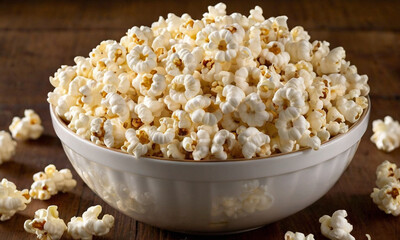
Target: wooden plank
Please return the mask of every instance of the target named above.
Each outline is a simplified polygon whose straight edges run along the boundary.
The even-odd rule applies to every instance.
[[[210,4],[215,4],[215,0],[183,2],[178,0],[165,2],[160,0],[152,1],[111,2],[103,1],[81,1],[77,2],[65,1],[46,1],[21,3],[8,1],[0,4],[0,29],[6,30],[13,29],[19,29],[25,31],[48,29],[58,30],[69,29],[86,31],[94,28],[111,30],[116,28],[124,30],[134,25],[148,25],[157,20],[159,16],[165,16],[171,12],[177,14],[189,13],[196,18],[200,18]],[[350,30],[375,30],[384,31],[391,30],[400,31],[400,25],[400,5],[395,1],[382,1],[378,3],[372,0],[364,1],[316,1],[310,2],[305,0],[280,2],[276,1],[247,0],[245,5],[241,0],[229,1],[227,13],[238,12],[248,15],[250,9],[257,5],[263,7],[265,17],[281,15],[289,15],[289,25],[302,25],[309,29]]]

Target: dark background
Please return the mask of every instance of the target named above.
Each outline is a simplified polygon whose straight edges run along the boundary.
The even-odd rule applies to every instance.
[[[132,2],[92,1],[78,2],[66,1],[48,2],[0,1],[0,130],[7,130],[13,116],[21,116],[25,108],[31,108],[38,112],[42,118],[45,129],[44,135],[38,140],[19,143],[14,161],[0,165],[0,178],[5,177],[13,182],[21,189],[30,187],[33,173],[40,171],[52,162],[60,169],[65,167],[72,168],[63,151],[61,145],[52,128],[46,100],[48,92],[53,89],[47,79],[63,64],[72,65],[74,56],[86,56],[101,41],[107,39],[119,40],[133,25],[149,25],[161,15],[165,17],[170,12],[180,15],[187,12],[194,18],[200,18],[210,4],[215,4],[219,1],[154,1],[149,0]],[[250,232],[227,236],[211,237],[194,236],[169,232],[143,224],[121,214],[107,205],[98,197],[79,179],[77,187],[70,193],[57,195],[47,201],[33,200],[27,209],[17,214],[10,221],[0,222],[0,239],[35,239],[34,235],[29,235],[23,231],[23,223],[27,218],[32,218],[36,210],[54,204],[59,205],[60,217],[67,221],[73,216],[81,215],[90,205],[102,204],[104,212],[115,215],[115,226],[107,236],[94,239],[278,239],[283,239],[284,233],[288,230],[314,234],[316,239],[324,239],[320,233],[319,217],[325,214],[330,214],[339,209],[346,209],[349,215],[348,219],[354,226],[353,235],[358,239],[366,239],[364,233],[370,233],[373,239],[398,239],[400,235],[400,219],[384,213],[375,206],[369,196],[375,184],[375,170],[378,164],[387,159],[400,165],[400,148],[389,154],[380,151],[368,140],[372,133],[369,127],[352,162],[337,184],[323,197],[311,206],[298,213],[280,221]],[[395,1],[245,1],[226,1],[228,13],[237,12],[248,15],[249,10],[258,5],[263,8],[265,17],[284,15],[289,17],[288,24],[290,28],[300,24],[308,31],[313,40],[328,40],[331,44],[331,48],[341,46],[345,48],[348,60],[357,66],[360,73],[368,75],[370,80],[372,107],[371,120],[390,115],[400,121],[400,3]],[[73,171],[74,177],[79,178],[74,170]]]

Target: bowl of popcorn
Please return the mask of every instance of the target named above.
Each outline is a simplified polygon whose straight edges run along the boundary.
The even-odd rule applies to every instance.
[[[350,162],[367,127],[370,107],[368,77],[357,73],[357,68],[345,59],[345,51],[341,46],[331,49],[326,41],[310,41],[309,33],[300,26],[289,29],[286,16],[264,18],[261,7],[252,8],[248,17],[239,13],[227,15],[225,3],[209,7],[202,19],[196,20],[185,14],[180,17],[173,14],[160,18],[149,27],[132,27],[119,41],[109,40],[102,42],[90,52],[89,57],[75,57],[75,66],[62,66],[49,81],[56,88],[47,95],[54,128],[72,165],[87,185],[111,206],[140,221],[168,230],[198,233],[224,233],[248,230],[279,220],[307,207],[324,195],[340,177]]]

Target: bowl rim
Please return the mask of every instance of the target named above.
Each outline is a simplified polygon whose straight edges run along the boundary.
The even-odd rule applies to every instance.
[[[213,163],[234,162],[255,161],[260,160],[271,159],[277,157],[285,156],[302,152],[309,150],[316,151],[320,150],[314,150],[309,147],[304,147],[294,151],[283,153],[278,153],[263,157],[245,158],[232,158],[224,160],[214,159],[199,160],[187,159],[183,159],[167,158],[152,156],[141,156],[140,159],[157,160],[169,162],[175,162],[202,163]],[[116,148],[110,148],[102,145],[98,145],[80,136],[67,126],[67,125],[55,111],[55,106],[50,104],[51,117],[55,119],[63,129],[70,133],[73,136],[83,140],[94,147],[98,147],[104,150],[117,153],[120,153],[133,158],[136,159],[133,155]],[[371,110],[371,101],[369,96],[366,96],[368,103],[368,108],[364,109],[362,114],[358,120],[350,126],[347,132],[339,134],[322,143],[321,144],[320,148],[328,145],[338,141],[347,135],[361,124],[365,119],[368,115]]]

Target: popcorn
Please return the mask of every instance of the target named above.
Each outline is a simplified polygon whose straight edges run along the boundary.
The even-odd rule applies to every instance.
[[[196,79],[192,76],[187,74],[188,75],[181,75],[174,77],[174,78],[171,83],[170,88],[169,94],[172,100],[178,103],[183,104],[184,104],[189,100],[196,96],[200,91],[201,90],[200,85],[200,81]]]
[[[54,240],[60,239],[67,227],[63,220],[59,218],[59,214],[57,210],[58,206],[52,205],[45,209],[40,209],[36,211],[33,220],[26,220],[24,223],[24,229],[29,233],[36,234],[38,239],[45,240],[45,239]]]
[[[221,101],[219,105],[221,110],[224,114],[227,114],[232,112],[238,107],[241,102],[245,97],[245,93],[238,87],[232,85],[228,85],[226,86],[225,86],[222,92],[222,95],[225,99],[225,101],[219,100]]]
[[[201,19],[194,19],[187,13],[180,16],[171,13],[160,18],[150,26],[133,27],[118,41],[111,40],[103,41],[91,51],[88,57],[75,57],[75,66],[61,66],[50,80],[55,90],[48,94],[48,102],[54,106],[56,112],[66,123],[78,135],[99,145],[122,150],[137,157],[150,156],[198,160],[238,158],[245,157],[265,157],[272,154],[289,152],[308,147],[317,150],[322,143],[339,134],[346,133],[368,108],[368,77],[358,73],[357,68],[348,61],[343,47],[337,47],[331,50],[329,42],[316,40],[310,43],[311,37],[303,27],[299,26],[289,29],[286,16],[264,18],[262,8],[255,6],[247,16],[239,13],[227,15],[226,4],[221,3],[209,7]],[[386,141],[380,139],[389,134],[384,133],[379,139],[392,147],[399,145],[397,138]]]
[[[9,133],[4,131],[0,131],[0,164],[2,164],[4,162],[9,161],[16,151],[16,147],[17,145],[16,141],[13,141],[10,134]]]
[[[212,126],[218,123],[222,117],[222,112],[218,108],[216,104],[209,98],[206,96],[204,96],[199,95],[194,98],[188,101],[185,106],[185,111],[190,113],[191,119],[194,123],[198,123],[206,125]]]
[[[397,180],[396,182],[391,182],[385,185],[381,188],[374,188],[372,193],[370,195],[373,200],[374,203],[378,205],[379,209],[383,211],[388,214],[392,214],[394,216],[398,216],[400,213],[400,199],[399,195],[400,189],[400,184]]]
[[[237,54],[238,46],[232,34],[229,30],[223,29],[222,30],[213,32],[208,36],[209,40],[209,42],[205,47],[207,51],[213,52],[213,56],[216,61],[221,62],[228,62],[235,58]]]
[[[76,181],[72,177],[71,171],[68,169],[63,169],[58,171],[54,165],[50,164],[45,168],[44,172],[39,172],[33,175],[34,182],[31,186],[29,193],[31,197],[35,199],[46,200],[50,199],[51,196],[56,194],[60,191],[65,192],[71,191],[76,185]]]
[[[156,67],[157,63],[156,61],[157,56],[156,55],[149,46],[142,45],[138,45],[133,48],[126,57],[127,62],[129,67],[134,71],[138,73],[147,73],[149,72]]]
[[[306,236],[302,233],[298,232],[294,233],[290,231],[289,231],[285,233],[284,239],[287,240],[314,240],[314,235],[312,234],[310,234]]]
[[[40,137],[43,131],[43,127],[41,124],[41,120],[38,114],[36,114],[33,110],[29,109],[28,109],[24,111],[24,116],[22,119],[18,117],[14,117],[9,129],[12,134],[13,138],[14,138],[18,140],[37,139]]]
[[[386,160],[383,162],[377,167],[376,171],[377,181],[376,179],[376,184],[378,188],[381,188],[388,184],[392,182],[397,182],[400,177],[400,169],[397,168],[397,165]]]
[[[67,230],[73,239],[78,239],[91,240],[93,236],[102,236],[107,234],[114,225],[114,217],[106,213],[101,219],[97,219],[102,210],[102,208],[99,204],[88,208],[82,215],[82,217],[72,217],[68,225]]]
[[[235,145],[236,142],[234,134],[224,129],[219,131],[214,135],[212,146],[211,149],[211,154],[213,154],[217,159],[226,160],[228,156],[228,153],[230,153]]]
[[[6,179],[4,177],[0,183],[0,221],[4,221],[8,220],[18,211],[22,211],[27,207],[25,206],[31,202],[31,197],[30,197],[27,189],[20,191],[16,190],[16,185],[12,182],[11,182]]]
[[[348,222],[346,218],[348,213],[344,210],[338,210],[333,213],[332,217],[327,215],[322,216],[319,220],[321,224],[321,233],[326,237],[332,240],[355,240],[355,238],[349,233],[353,230],[353,226],[349,223]]]
[[[279,117],[276,122],[275,125],[278,130],[279,135],[281,139],[281,140],[285,141],[292,140],[296,140],[300,139],[300,138],[309,126],[309,122],[308,124],[306,120],[300,113],[299,110],[294,107],[290,107],[285,110],[281,112],[280,111]]]
[[[252,158],[255,154],[260,152],[262,146],[270,142],[270,140],[269,136],[261,132],[256,128],[252,127],[250,127],[245,130],[239,134],[238,139],[239,142],[242,146],[242,152],[244,157],[247,158]]]
[[[249,125],[249,126],[254,127],[259,127],[263,126],[266,121],[270,121],[272,118],[272,114],[266,111],[265,109],[265,105],[260,98],[260,96],[256,93],[251,93],[245,98],[239,106],[238,109],[241,120]]]
[[[260,62],[261,64],[270,65],[272,64],[280,68],[283,68],[289,62],[290,58],[289,52],[285,52],[285,49],[283,44],[279,42],[273,41],[272,41],[267,44],[265,49],[263,49],[260,55]]]
[[[372,124],[374,134],[370,137],[371,141],[378,147],[376,148],[383,150],[387,152],[390,152],[399,147],[400,143],[400,125],[398,121],[394,121],[392,117],[388,116],[384,117],[384,121],[380,120],[374,120]]]
[[[332,49],[326,56],[322,58],[318,69],[316,70],[321,74],[328,74],[335,73],[339,72],[341,67],[342,61],[345,57],[346,56],[345,51],[342,47],[339,47]]]

